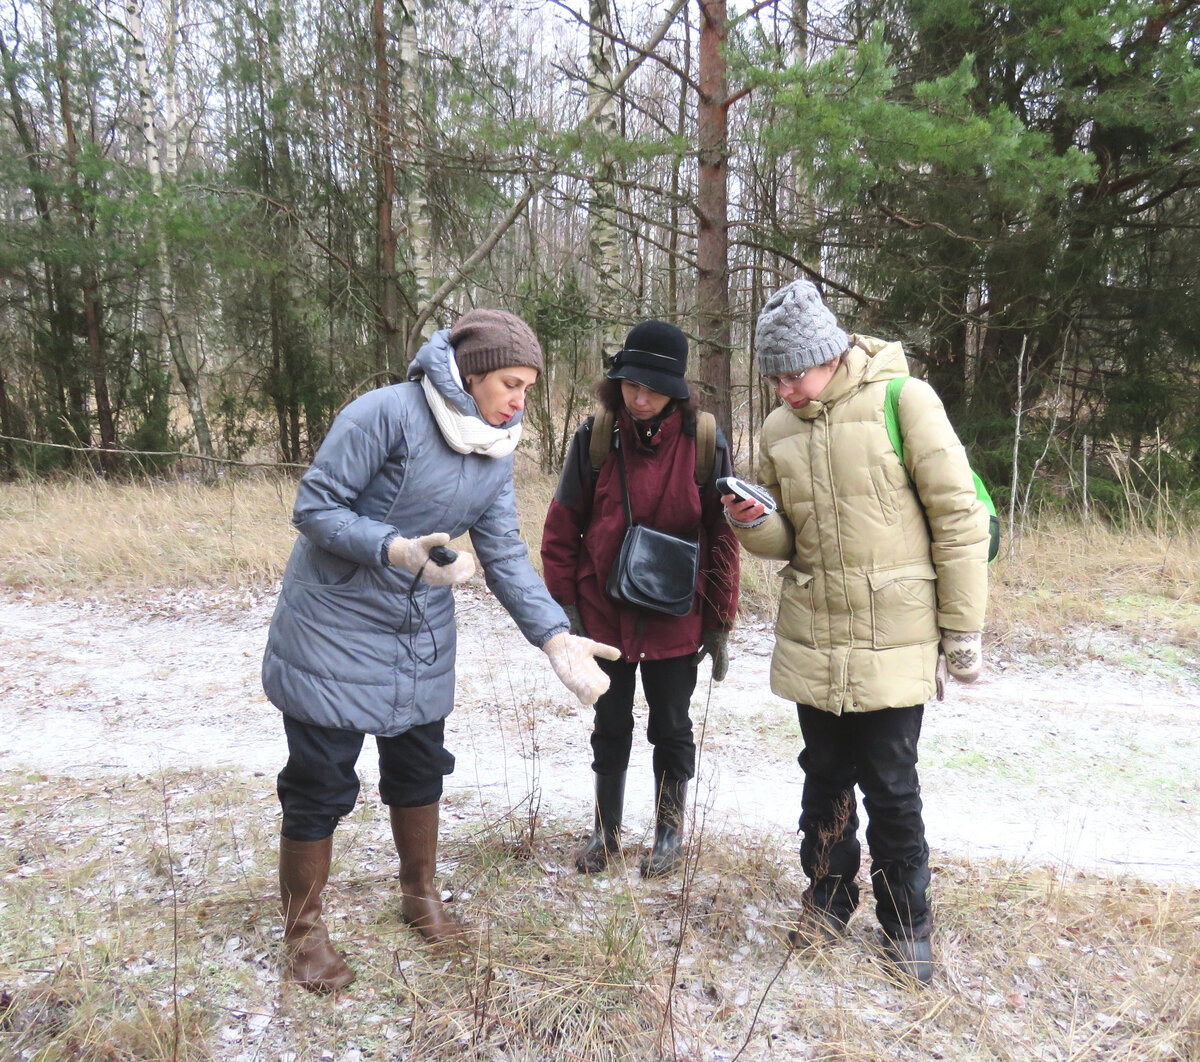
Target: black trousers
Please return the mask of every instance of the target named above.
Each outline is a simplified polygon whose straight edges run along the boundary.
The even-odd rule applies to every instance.
[[[691,653],[683,656],[659,660],[635,662],[597,660],[598,665],[610,676],[610,687],[595,704],[595,722],[591,740],[594,772],[601,775],[613,775],[625,772],[629,764],[634,726],[633,706],[637,671],[641,669],[642,686],[648,706],[647,738],[653,746],[653,767],[656,778],[691,779],[695,772],[695,747],[689,710],[691,697],[696,685],[698,668]]]
[[[295,720],[285,715],[283,719],[290,757],[277,779],[277,792],[283,811],[281,836],[294,841],[319,841],[333,834],[339,819],[353,811],[361,786],[354,768],[366,736],[360,732],[322,727]],[[453,772],[455,761],[444,745],[444,720],[415,727],[395,737],[376,737],[380,774],[379,792],[384,805],[403,807],[421,807],[439,801],[443,790],[443,777]]]
[[[804,746],[798,760],[805,775],[800,823],[802,866],[812,882],[812,903],[847,921],[859,901],[856,877],[860,864],[856,786],[861,789],[868,822],[866,835],[871,857],[871,878],[879,924],[891,937],[925,937],[931,928],[930,878],[917,767],[917,750],[924,705],[836,715],[805,705],[797,705]]]

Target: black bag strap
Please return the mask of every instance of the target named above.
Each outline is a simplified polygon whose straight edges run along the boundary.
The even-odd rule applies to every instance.
[[[627,529],[632,526],[631,504],[627,484],[625,464],[623,454],[623,449],[621,445],[619,428],[613,431],[613,445],[616,451],[618,469],[622,492]]]

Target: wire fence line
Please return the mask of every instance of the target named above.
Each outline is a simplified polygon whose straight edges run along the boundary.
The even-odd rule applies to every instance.
[[[165,457],[190,460],[216,465],[255,469],[273,468],[306,469],[311,466],[307,463],[283,462],[251,462],[228,458],[223,458],[181,451],[150,451],[53,443],[0,434],[0,440],[28,446],[61,450],[84,454],[107,455],[122,457]]]
[[[209,456],[183,451],[149,451],[54,443],[0,434],[0,442],[16,443],[27,446],[69,451],[83,454],[110,455],[120,457],[163,457],[181,460],[193,460],[214,465],[251,469],[293,469],[306,470],[312,465],[308,462],[303,463],[274,461],[259,461],[255,462]],[[516,451],[514,456],[536,464],[538,458],[526,451]]]

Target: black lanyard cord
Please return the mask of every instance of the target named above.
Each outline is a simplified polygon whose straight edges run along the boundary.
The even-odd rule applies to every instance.
[[[426,666],[432,666],[438,658],[438,648],[433,629],[421,605],[416,598],[416,589],[426,566],[427,561],[414,575],[406,596],[406,605],[404,619],[404,626],[408,625],[409,617],[415,613],[418,617],[416,628],[409,637],[407,648],[410,656],[414,662]],[[429,631],[433,647],[432,658],[426,659],[417,652],[416,643],[423,627]]]

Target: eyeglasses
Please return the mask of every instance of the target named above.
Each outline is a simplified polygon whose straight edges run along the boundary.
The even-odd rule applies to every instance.
[[[767,381],[776,389],[786,386],[791,389],[798,387],[806,375],[812,371],[812,367],[801,372],[782,375],[771,374],[766,376]]]

